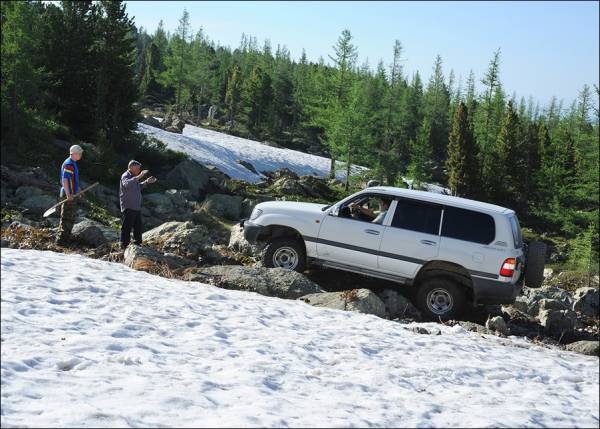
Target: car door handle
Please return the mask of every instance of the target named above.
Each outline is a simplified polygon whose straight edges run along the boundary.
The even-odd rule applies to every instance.
[[[364,232],[365,232],[372,235],[379,235],[380,233],[379,231],[371,229],[365,229]]]
[[[422,240],[420,241],[422,244],[434,246],[437,245],[437,242],[429,240]]]

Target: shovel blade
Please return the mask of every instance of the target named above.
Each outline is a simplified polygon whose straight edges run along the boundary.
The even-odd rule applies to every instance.
[[[51,207],[43,213],[43,216],[44,218],[47,217],[56,212],[56,207]]]

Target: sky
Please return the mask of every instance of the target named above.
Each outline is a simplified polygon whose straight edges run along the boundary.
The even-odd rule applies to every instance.
[[[463,84],[472,68],[478,82],[483,76],[495,50],[501,49],[501,80],[507,93],[534,99],[545,106],[554,95],[568,106],[585,84],[591,85],[599,83],[599,1],[470,2],[435,2],[291,1],[204,2],[184,1],[127,1],[127,12],[135,18],[135,25],[153,33],[161,19],[167,31],[175,31],[184,8],[188,10],[193,31],[201,29],[211,40],[233,48],[239,46],[242,33],[256,37],[261,48],[265,39],[269,39],[274,51],[279,43],[288,48],[293,59],[298,59],[304,48],[310,61],[317,61],[321,56],[327,61],[342,30],[349,29],[359,53],[358,64],[368,60],[373,69],[381,59],[387,67],[392,60],[394,40],[400,40],[403,46],[404,71],[410,77],[417,69],[426,82],[430,75],[436,55],[441,54],[445,76],[453,69],[457,79],[462,76]]]

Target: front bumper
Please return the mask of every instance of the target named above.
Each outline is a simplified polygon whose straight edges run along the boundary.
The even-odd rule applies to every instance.
[[[502,282],[497,280],[472,277],[473,283],[474,302],[477,304],[510,304],[515,302],[516,297],[520,294],[522,287],[522,282],[510,283]]]
[[[253,244],[257,242],[260,235],[264,232],[265,228],[264,226],[256,224],[248,220],[244,220],[242,224],[244,231],[244,238],[249,242]]]

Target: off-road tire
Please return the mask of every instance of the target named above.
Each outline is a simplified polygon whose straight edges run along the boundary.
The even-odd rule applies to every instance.
[[[279,267],[295,271],[302,273],[306,268],[306,252],[303,244],[298,239],[291,237],[280,237],[270,240],[267,244],[263,252],[262,258],[262,262],[265,267],[272,268]],[[294,257],[295,254],[295,263],[291,263],[285,264],[286,258]]]
[[[526,287],[533,288],[537,288],[541,287],[544,277],[543,270],[544,272],[545,258],[547,245],[540,241],[533,241],[528,244],[526,259],[524,282]]]
[[[443,320],[458,319],[462,316],[467,300],[464,288],[460,285],[448,278],[442,277],[432,277],[424,280],[419,287],[416,296],[416,304],[421,312],[424,319],[436,321]],[[443,307],[447,307],[446,311]]]

